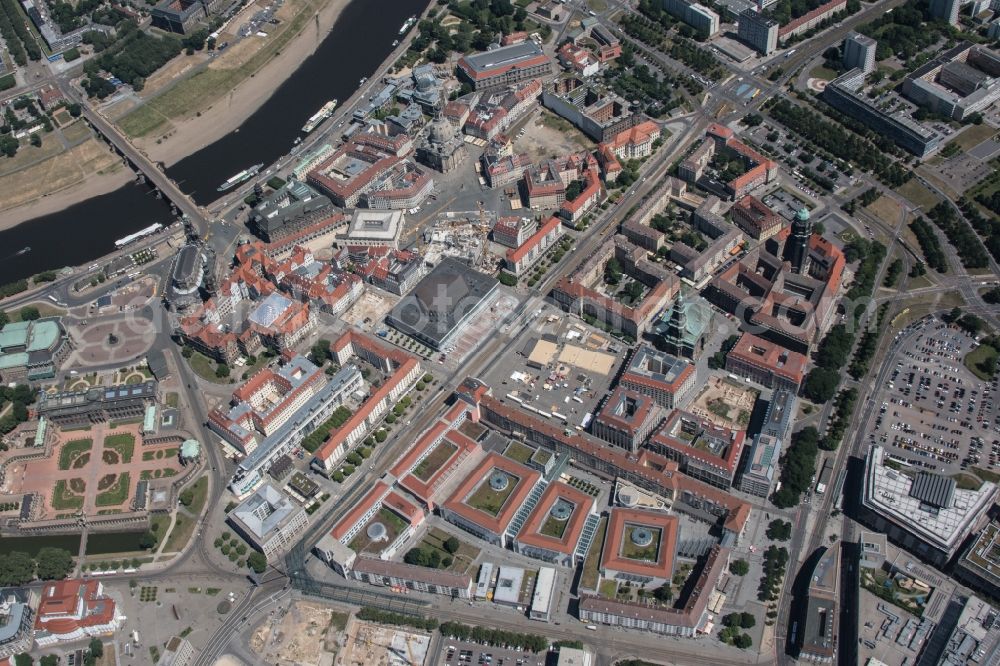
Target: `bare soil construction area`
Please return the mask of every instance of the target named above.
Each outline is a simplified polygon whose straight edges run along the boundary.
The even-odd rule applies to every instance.
[[[348,613],[314,602],[301,601],[292,605],[289,610],[272,621],[257,628],[250,641],[251,650],[262,657],[262,663],[271,663],[281,666],[328,666],[340,651],[345,638],[344,630],[348,621]]]

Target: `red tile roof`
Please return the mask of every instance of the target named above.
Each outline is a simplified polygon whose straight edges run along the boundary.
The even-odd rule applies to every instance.
[[[653,435],[652,440],[656,443],[679,452],[690,458],[696,458],[710,465],[724,469],[730,475],[734,474],[739,463],[742,452],[746,434],[745,430],[733,430],[715,425],[709,421],[690,413],[675,409],[668,417],[662,428]],[[672,431],[682,418],[696,421],[699,427],[713,435],[729,442],[721,456],[694,446],[690,442],[672,435]]]
[[[611,510],[606,533],[605,544],[601,559],[601,570],[610,570],[662,579],[670,579],[672,575],[680,522],[676,516],[656,511],[616,507]],[[652,528],[660,530],[656,561],[645,561],[626,557],[623,553],[623,547],[628,536],[626,529],[631,526]]]
[[[442,443],[445,441],[455,446],[455,450],[426,481],[420,479],[410,472],[398,480],[399,485],[430,506],[434,505],[434,494],[437,488],[451,473],[456,466],[470,454],[480,450],[480,445],[456,430],[449,430],[446,434]]]
[[[656,405],[655,401],[651,398],[619,386],[614,391],[604,404],[596,419],[604,423],[612,425],[619,429],[635,434],[647,420]],[[615,410],[625,397],[634,399],[637,409],[633,414],[617,414]]]
[[[697,629],[709,602],[711,592],[717,584],[729,559],[730,549],[715,545],[710,550],[706,561],[683,609],[651,607],[645,604],[620,602],[590,595],[581,595],[579,607],[582,612],[605,613],[636,620]]]
[[[846,4],[847,0],[832,0],[814,9],[780,27],[778,33],[779,38],[783,37],[795,31],[798,27],[827,13],[833,13],[843,8]]]
[[[383,506],[392,510],[401,516],[412,525],[419,525],[422,521],[424,517],[424,511],[405,498],[396,491],[392,491],[382,499]]]
[[[678,472],[676,463],[660,455],[645,450],[639,457],[630,457],[620,448],[600,443],[581,433],[566,435],[563,430],[519,409],[507,405],[491,395],[484,394],[479,400],[482,409],[491,411],[517,424],[525,430],[537,433],[585,456],[595,458],[604,468],[614,468],[618,476],[627,476],[635,480],[640,479],[648,485],[660,489],[661,494],[677,497],[686,492],[726,508],[728,512],[724,524],[726,528],[738,533],[742,532],[750,513],[751,505],[728,493]]]
[[[606,146],[614,150],[616,150],[628,144],[636,145],[648,142],[654,135],[659,136],[661,132],[660,127],[652,121],[644,121],[633,127],[622,131],[618,133],[608,141],[601,144],[601,148]]]
[[[515,249],[511,249],[507,251],[507,260],[513,264],[515,264],[526,256],[533,248],[541,243],[545,237],[551,233],[561,225],[561,221],[553,215],[531,236],[520,246]]]
[[[327,460],[341,445],[348,435],[367,421],[372,411],[385,400],[414,368],[418,366],[416,359],[408,358],[400,365],[392,375],[388,378],[373,392],[369,398],[342,426],[331,434],[315,453],[315,457],[323,461]]]
[[[498,454],[490,453],[458,487],[442,506],[469,521],[495,534],[502,534],[526,499],[532,488],[540,478],[540,474],[536,471]],[[506,499],[496,516],[471,506],[465,502],[483,483],[489,483],[490,474],[496,469],[501,470],[517,478],[517,485]]]
[[[429,451],[451,426],[443,421],[437,421],[427,430],[421,436],[413,446],[409,447],[401,459],[389,470],[394,477],[399,478],[408,473],[420,456]]]
[[[585,186],[578,196],[571,201],[565,201],[562,205],[560,212],[570,213],[570,217],[575,217],[575,215],[581,208],[594,202],[599,195],[601,188],[601,182],[599,176],[599,171],[596,160],[593,156],[588,155],[588,159],[589,165],[584,178]]]
[[[808,360],[805,355],[792,351],[750,333],[744,333],[728,354],[729,358],[737,359],[749,365],[762,366],[774,374],[788,379],[799,385],[803,381]]]
[[[593,497],[564,483],[556,481],[547,487],[535,508],[529,516],[517,537],[517,543],[570,555],[575,551],[588,515],[592,510],[594,503]],[[573,512],[568,520],[561,537],[556,537],[541,533],[541,529],[550,515],[551,509],[560,498],[574,505]]]
[[[46,582],[43,587],[36,617],[35,628],[57,635],[71,634],[80,629],[105,625],[115,620],[116,608],[114,600],[104,594],[102,584],[96,580],[71,579],[58,581]]]
[[[375,504],[381,503],[388,494],[391,487],[379,479],[359,502],[355,503],[351,510],[332,528],[331,535],[340,541]]]

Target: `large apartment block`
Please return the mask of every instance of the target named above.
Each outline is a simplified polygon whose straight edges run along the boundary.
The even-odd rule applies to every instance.
[[[544,106],[572,123],[596,142],[603,142],[642,122],[644,117],[631,111],[629,103],[612,92],[595,84],[588,83],[576,78],[563,78],[546,85],[542,93],[542,102]]]
[[[653,398],[656,403],[667,410],[685,403],[695,387],[696,375],[695,367],[688,361],[659,351],[647,344],[640,344],[629,360],[619,384],[626,389]]]
[[[866,74],[874,70],[876,61],[877,41],[865,35],[853,31],[848,34],[843,43],[843,63],[848,70],[856,68],[860,68]]]
[[[651,397],[620,387],[611,394],[593,421],[592,428],[594,435],[612,444],[626,449],[634,453],[648,438],[661,419],[661,411]]]
[[[938,148],[942,138],[939,133],[922,125],[900,112],[889,113],[879,108],[862,92],[865,76],[864,69],[857,68],[851,70],[830,82],[822,93],[823,99],[835,109],[867,125],[872,130],[889,138],[901,147],[921,158],[925,157]]]
[[[774,343],[749,333],[744,333],[726,357],[726,371],[747,378],[768,388],[782,389],[797,393],[805,374],[805,368],[808,360],[805,355],[788,350]]]
[[[738,38],[764,56],[773,53],[777,48],[780,25],[777,21],[770,17],[753,9],[747,9],[739,14],[738,29]]]

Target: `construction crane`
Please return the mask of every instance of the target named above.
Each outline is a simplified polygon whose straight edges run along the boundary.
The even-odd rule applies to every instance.
[[[486,253],[488,236],[490,229],[485,208],[481,200],[477,202],[479,213],[479,228],[481,235],[481,243],[480,252],[476,262],[476,266],[482,266],[484,262]]]

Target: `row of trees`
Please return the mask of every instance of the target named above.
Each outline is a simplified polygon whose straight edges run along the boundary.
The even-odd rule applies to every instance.
[[[848,373],[856,380],[860,380],[867,372],[870,366],[871,360],[877,348],[881,332],[881,324],[890,303],[884,303],[873,316],[873,321],[864,331],[856,349],[854,357],[848,369]]]
[[[27,59],[37,61],[41,59],[42,55],[41,49],[26,26],[25,19],[18,6],[17,0],[0,0],[0,32],[16,64],[23,66],[27,63]]]
[[[540,652],[549,648],[549,639],[539,635],[514,632],[481,626],[471,626],[455,622],[444,622],[439,627],[442,635],[460,640],[469,640],[498,647],[505,646],[516,646],[532,652]]]
[[[443,556],[437,549],[427,547],[417,546],[407,551],[404,556],[404,560],[407,564],[436,569],[447,569],[453,564],[453,558],[447,555]]]
[[[712,53],[696,45],[693,41],[679,37],[675,41],[667,53],[673,58],[680,61],[695,71],[713,80],[720,79],[725,70]]]
[[[8,404],[12,403],[11,410],[0,419],[0,434],[5,434],[10,432],[20,424],[28,420],[28,406],[35,402],[35,394],[28,385],[19,385],[12,386],[0,386],[0,410]],[[7,318],[0,311],[0,322]],[[0,449],[7,448],[0,444]]]
[[[16,281],[0,285],[0,298],[8,297],[25,291],[28,287],[28,283],[26,279],[21,279]]]
[[[853,387],[842,389],[835,400],[835,411],[832,417],[828,422],[826,436],[818,440],[818,447],[824,450],[832,451],[837,449],[854,411],[858,395],[857,389]]]
[[[854,334],[843,324],[835,324],[827,333],[818,346],[815,356],[815,366],[806,377],[804,388],[804,393],[809,399],[819,403],[825,403],[833,396],[840,379],[840,369],[846,366],[854,340]]]
[[[806,396],[816,402],[824,403],[833,397],[840,380],[840,369],[846,366],[855,338],[854,332],[842,323],[832,327],[820,344],[816,356],[816,365],[806,378],[803,390]],[[844,248],[845,258],[848,262],[860,260],[853,283],[846,295],[848,303],[856,303],[853,311],[846,314],[852,317],[852,329],[857,327],[865,311],[867,302],[873,291],[877,274],[886,254],[886,246],[876,241],[867,241],[861,238],[855,238]]]
[[[626,34],[654,48],[660,48],[666,45],[668,37],[668,28],[664,27],[659,21],[655,21],[649,18],[632,14],[623,14],[617,21]]]
[[[437,619],[404,614],[381,610],[369,607],[362,607],[355,616],[360,620],[396,626],[403,626],[410,627],[427,631],[432,631],[438,628],[439,624]]]
[[[891,263],[887,269],[884,280],[883,285],[888,288],[894,288],[898,283],[900,277],[901,277],[905,267],[902,259],[898,258]]]
[[[746,649],[752,646],[752,640],[749,635],[740,631],[740,629],[749,629],[755,626],[756,622],[754,615],[748,612],[733,612],[723,617],[722,622],[724,626],[720,633],[720,638],[724,643],[731,644],[741,649]]]
[[[788,541],[791,537],[792,527],[792,523],[778,518],[776,518],[769,523],[766,532],[767,538],[776,541]]]
[[[872,204],[879,198],[880,194],[877,188],[872,187],[867,190],[853,199],[845,203],[840,207],[845,211],[853,215],[858,206],[864,207]]]
[[[976,196],[976,201],[995,214],[1000,216],[1000,189],[990,194],[980,194]]]
[[[928,265],[937,272],[942,274],[948,272],[948,265],[946,257],[941,247],[938,239],[932,228],[923,217],[917,217],[909,225],[916,238]]]
[[[315,452],[331,432],[343,425],[351,415],[350,409],[342,405],[335,410],[331,417],[310,434],[304,438],[302,445],[304,449],[310,453]]]
[[[605,79],[616,93],[629,100],[644,100],[646,113],[652,117],[661,117],[677,105],[676,101],[673,97],[673,89],[666,79],[660,80],[644,63],[627,70],[623,67],[616,69],[609,69],[605,74]]]
[[[948,35],[948,26],[930,16],[929,3],[925,0],[911,0],[891,12],[882,14],[879,18],[859,28],[861,33],[878,40],[876,55],[877,60],[882,60],[895,55],[906,61],[936,43],[941,37]]]
[[[21,586],[37,578],[43,580],[53,580],[65,578],[73,568],[73,559],[70,552],[59,548],[45,547],[40,549],[34,557],[27,553],[16,551],[0,556],[0,586]]]
[[[682,25],[680,29],[681,35],[670,38],[667,28],[662,23],[643,16],[625,14],[617,20],[626,34],[651,47],[665,53],[699,73],[713,79],[719,78],[724,71],[720,63],[712,53],[699,47],[689,38],[698,36],[688,26]],[[660,16],[667,16],[664,12]]]
[[[887,253],[886,246],[876,240],[868,241],[859,237],[854,239],[844,247],[845,260],[849,262],[859,259],[860,263],[855,272],[854,280],[846,295],[849,300],[859,304],[851,314],[857,324],[865,308],[864,300],[871,296],[875,286],[875,279]]]
[[[1000,220],[995,215],[986,217],[975,203],[963,195],[956,202],[959,209],[982,239],[987,250],[995,260],[1000,261]]]
[[[90,639],[87,650],[83,657],[82,666],[94,666],[104,653],[104,647],[103,642],[97,637]],[[33,657],[29,653],[14,654],[13,661],[14,666],[33,666],[35,663]],[[60,662],[59,657],[53,654],[49,654],[40,657],[38,662],[39,666],[57,666]]]
[[[75,5],[63,0],[49,0],[48,5],[51,18],[64,34],[84,25],[86,17],[101,5],[101,0],[78,0]]]
[[[955,325],[967,333],[974,336],[978,335],[987,329],[987,325],[985,321],[976,315],[969,313],[964,313],[960,308],[956,307],[941,317],[946,323]]]
[[[783,124],[823,150],[838,158],[854,163],[864,169],[871,171],[891,185],[900,185],[912,176],[911,172],[897,166],[886,154],[896,154],[898,149],[881,141],[876,145],[866,138],[847,130],[838,123],[824,120],[818,113],[784,99],[778,99],[769,108],[770,115]]]
[[[790,446],[782,457],[781,486],[779,490],[772,494],[772,502],[780,508],[788,508],[798,505],[801,494],[809,487],[815,471],[816,459],[819,449],[819,434],[815,427],[807,426],[792,435]]]
[[[768,601],[777,600],[780,593],[781,583],[784,577],[789,558],[787,548],[772,545],[764,552],[763,563],[763,574],[759,585],[758,598],[762,601]]]
[[[955,248],[960,260],[965,268],[983,268],[988,266],[989,259],[983,244],[969,226],[959,215],[949,202],[941,201],[928,212],[928,216],[935,225],[945,234],[949,241]]]

